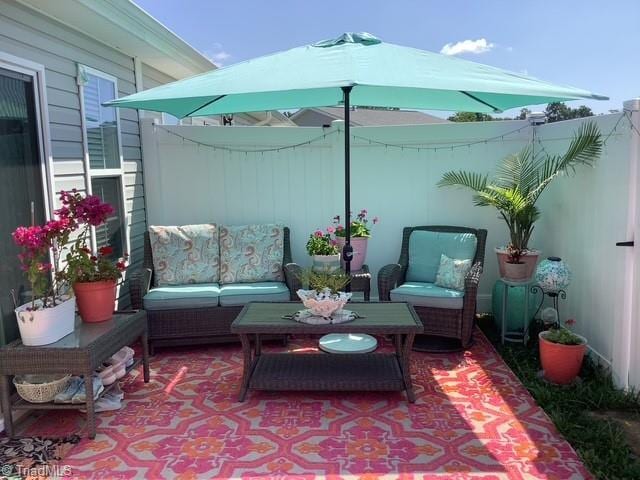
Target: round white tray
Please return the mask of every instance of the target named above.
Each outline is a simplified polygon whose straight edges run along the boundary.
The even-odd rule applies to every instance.
[[[328,334],[320,338],[319,343],[319,348],[328,353],[368,353],[374,351],[377,347],[377,341],[375,337],[365,334],[351,334]]]

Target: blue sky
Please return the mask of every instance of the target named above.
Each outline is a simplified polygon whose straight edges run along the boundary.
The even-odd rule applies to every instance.
[[[386,0],[351,1],[236,0],[224,1],[200,0],[135,0],[137,4],[217,64],[227,65],[258,56],[333,37],[345,31],[367,31],[388,42],[439,52],[448,44],[450,53],[461,51],[459,57],[527,74],[553,82],[571,85],[609,96],[610,101],[570,102],[572,106],[587,104],[597,113],[606,113],[610,109],[620,109],[623,101],[640,95],[640,0],[550,0],[524,1],[504,0],[468,1]]]

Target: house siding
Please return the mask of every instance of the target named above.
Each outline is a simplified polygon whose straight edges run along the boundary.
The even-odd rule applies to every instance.
[[[76,79],[78,63],[94,68],[117,78],[119,96],[129,95],[136,92],[134,68],[134,60],[121,52],[98,42],[87,36],[11,0],[0,0],[0,51],[44,66],[48,110],[52,160],[49,166],[53,171],[55,192],[75,188],[81,191],[86,191],[79,90]],[[137,110],[121,109],[119,113],[120,117],[123,160],[125,208],[130,237],[131,269],[140,268],[142,261],[143,237],[146,226],[139,119]],[[155,79],[158,84],[166,80],[161,72],[154,71],[145,87],[151,86],[151,78]],[[124,288],[120,303],[125,304],[129,301],[126,293],[128,289]]]

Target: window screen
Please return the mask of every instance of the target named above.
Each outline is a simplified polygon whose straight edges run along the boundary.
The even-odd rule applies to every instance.
[[[87,73],[83,91],[84,111],[90,167],[92,169],[120,169],[120,158],[116,108],[102,106],[103,102],[116,98],[115,82]]]
[[[105,202],[110,204],[114,209],[114,213],[110,216],[105,224],[95,229],[96,237],[96,244],[97,248],[107,245],[111,246],[114,250],[112,258],[116,259],[122,256],[125,252],[125,244],[124,240],[125,236],[124,217],[120,187],[120,177],[96,177],[91,179],[92,187],[92,193],[100,197]]]

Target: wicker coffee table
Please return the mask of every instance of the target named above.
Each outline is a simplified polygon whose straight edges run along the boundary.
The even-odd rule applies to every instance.
[[[415,401],[410,374],[410,356],[414,335],[423,332],[423,325],[410,305],[399,302],[366,303],[350,302],[348,307],[363,317],[347,323],[333,325],[310,325],[281,317],[294,313],[303,306],[298,302],[267,303],[253,302],[245,306],[231,326],[231,331],[240,335],[244,358],[244,369],[239,401],[244,401],[248,390],[347,391],[405,391],[409,402]],[[272,334],[315,334],[322,335],[328,333],[361,333],[394,336],[395,352],[354,354],[302,353],[262,353],[261,348],[261,335]]]
[[[140,339],[142,343],[142,359],[136,359],[133,365],[127,368],[127,373],[142,362],[145,383],[149,381],[149,367],[146,314],[143,310],[116,313],[112,320],[91,324],[78,321],[74,332],[51,344],[43,346],[24,346],[20,339],[0,348],[0,392],[6,432],[10,437],[14,436],[12,417],[12,410],[21,410],[44,409],[49,410],[86,408],[88,436],[94,439],[96,434],[93,389],[91,378],[93,371],[112,355],[122,348]],[[83,404],[30,403],[20,399],[11,403],[10,376],[21,374],[65,374],[84,375],[87,402]],[[117,382],[104,389],[103,394],[110,390]]]

